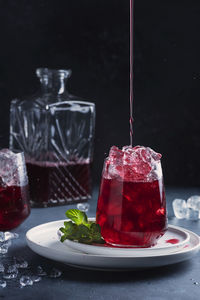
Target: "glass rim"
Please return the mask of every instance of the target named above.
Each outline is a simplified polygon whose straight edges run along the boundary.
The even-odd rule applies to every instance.
[[[59,76],[64,78],[68,78],[70,77],[72,73],[71,69],[53,69],[45,67],[40,67],[36,69],[36,75],[39,77],[46,77]]]
[[[76,100],[68,100],[66,101],[57,102],[50,104],[48,104],[47,107],[51,109],[51,108],[58,109],[58,110],[61,109],[61,108],[66,110],[71,108],[73,106],[71,105],[77,104],[81,106],[82,107],[95,107],[95,104],[91,102],[82,101]]]
[[[0,154],[3,153],[7,154],[6,153],[5,150],[9,150],[10,151],[16,156],[20,156],[25,157],[24,151],[15,149],[6,148],[2,148],[1,150],[0,148]]]

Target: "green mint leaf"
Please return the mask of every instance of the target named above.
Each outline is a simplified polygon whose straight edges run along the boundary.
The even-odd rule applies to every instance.
[[[65,233],[65,228],[61,228],[63,227],[59,228],[59,232],[60,231],[63,233]]]
[[[66,221],[64,222],[65,230],[69,230],[75,227],[73,226],[75,225],[72,221]]]
[[[99,224],[96,224],[94,221],[92,224],[91,222],[90,229],[91,233],[101,233],[101,229]]]
[[[104,243],[104,239],[103,241],[101,234],[101,229],[99,225],[100,224],[92,223],[90,227],[90,236],[93,242],[96,243]]]
[[[66,234],[65,234],[61,236],[60,241],[63,242],[67,239],[67,238]]]
[[[100,233],[98,232],[94,232],[96,233],[92,233],[91,236],[92,240],[96,243],[99,243],[97,242],[101,241],[102,238]]]
[[[64,226],[66,227],[61,227],[60,230],[64,235],[61,238],[61,242],[62,242],[66,239],[71,239],[73,240],[75,236],[76,238],[77,233],[78,229],[77,231],[78,226],[71,221],[67,222],[64,222]]]
[[[77,225],[75,224],[71,221],[67,222],[64,222],[65,229],[65,233],[67,233],[69,235],[73,234],[77,229]]]
[[[87,238],[91,237],[90,236],[90,233],[88,228],[85,225],[81,224],[82,225],[78,225],[77,228],[76,232],[74,232],[72,237],[73,237],[74,240],[80,241],[80,239]]]
[[[80,238],[79,241],[81,243],[88,244],[92,244],[93,243],[92,239],[88,237],[83,237],[85,238]]]
[[[87,215],[83,212],[77,209],[70,209],[65,213],[67,217],[73,221],[74,223],[78,225],[83,224],[88,224]]]
[[[72,220],[73,221],[68,221],[64,222],[64,227],[61,227],[60,230],[63,234],[60,240],[62,242],[67,239],[72,240],[78,241],[78,242],[87,244],[98,243],[104,243],[104,241],[101,235],[101,229],[99,225],[94,222],[90,221],[88,221],[87,216],[85,213],[77,209],[70,209],[65,213],[68,218]]]
[[[89,237],[90,235],[90,231],[88,227],[82,224],[78,226],[78,229],[80,237]]]

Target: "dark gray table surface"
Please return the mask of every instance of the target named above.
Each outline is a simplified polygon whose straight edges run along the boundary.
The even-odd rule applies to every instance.
[[[29,269],[25,271],[34,274],[38,265],[44,267],[48,274],[54,266],[63,272],[61,278],[51,278],[47,276],[42,279],[42,281],[31,286],[20,288],[19,281],[19,277],[12,280],[7,280],[7,288],[0,288],[0,298],[20,300],[27,299],[47,299],[45,300],[71,299],[145,299],[149,300],[154,299],[193,299],[191,300],[200,299],[200,252],[192,260],[169,266],[139,271],[117,272],[92,271],[74,268],[70,267],[42,257],[30,250],[26,244],[25,237],[26,232],[31,228],[40,224],[65,218],[65,211],[70,208],[77,206],[63,206],[51,208],[32,209],[30,216],[23,224],[13,231],[19,234],[20,238],[14,241],[5,257],[1,256],[1,260],[5,261],[14,256],[22,256],[29,262]],[[179,220],[174,217],[171,204],[173,199],[177,197],[185,199],[194,194],[200,194],[200,188],[166,188],[169,224],[181,226],[200,234],[200,220],[196,221]],[[98,189],[95,189],[93,196],[90,202],[91,207],[88,213],[89,216],[95,216]],[[199,284],[194,284],[194,282],[199,282]]]

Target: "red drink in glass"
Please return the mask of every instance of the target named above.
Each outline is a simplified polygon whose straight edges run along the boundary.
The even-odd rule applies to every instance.
[[[149,148],[146,148],[138,146],[134,148],[130,147],[124,147],[122,151],[116,147],[112,147],[110,153],[109,158],[106,160],[103,172],[98,202],[96,219],[101,228],[101,233],[106,242],[116,246],[131,247],[149,247],[155,245],[158,239],[163,235],[167,228],[166,205],[165,196],[160,159],[161,156]]]
[[[28,178],[27,178],[25,161],[23,152],[15,153],[8,149],[0,150],[0,231],[4,231],[12,229],[18,226],[29,216],[30,212],[29,194],[28,187]]]
[[[29,200],[28,185],[24,186],[16,186],[0,187],[0,230],[3,231],[9,230],[14,228],[21,224],[25,219],[29,216],[30,212]]]

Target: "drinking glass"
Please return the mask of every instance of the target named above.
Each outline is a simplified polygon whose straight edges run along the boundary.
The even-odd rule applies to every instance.
[[[101,234],[106,242],[115,246],[128,247],[149,247],[155,245],[157,241],[165,232],[167,228],[166,203],[161,164],[160,160],[154,161],[150,170],[150,165],[144,162],[140,157],[135,155],[136,159],[136,163],[140,163],[139,167],[135,165],[135,161],[131,161],[130,157],[126,158],[126,153],[120,153],[116,150],[114,156],[110,155],[105,161],[102,176],[100,191],[98,201],[96,219],[101,228]],[[123,158],[119,157],[123,154]]]
[[[18,226],[29,216],[30,212],[29,198],[28,183],[25,161],[23,152],[15,153],[8,149],[0,150],[0,230],[4,231],[12,229]]]

